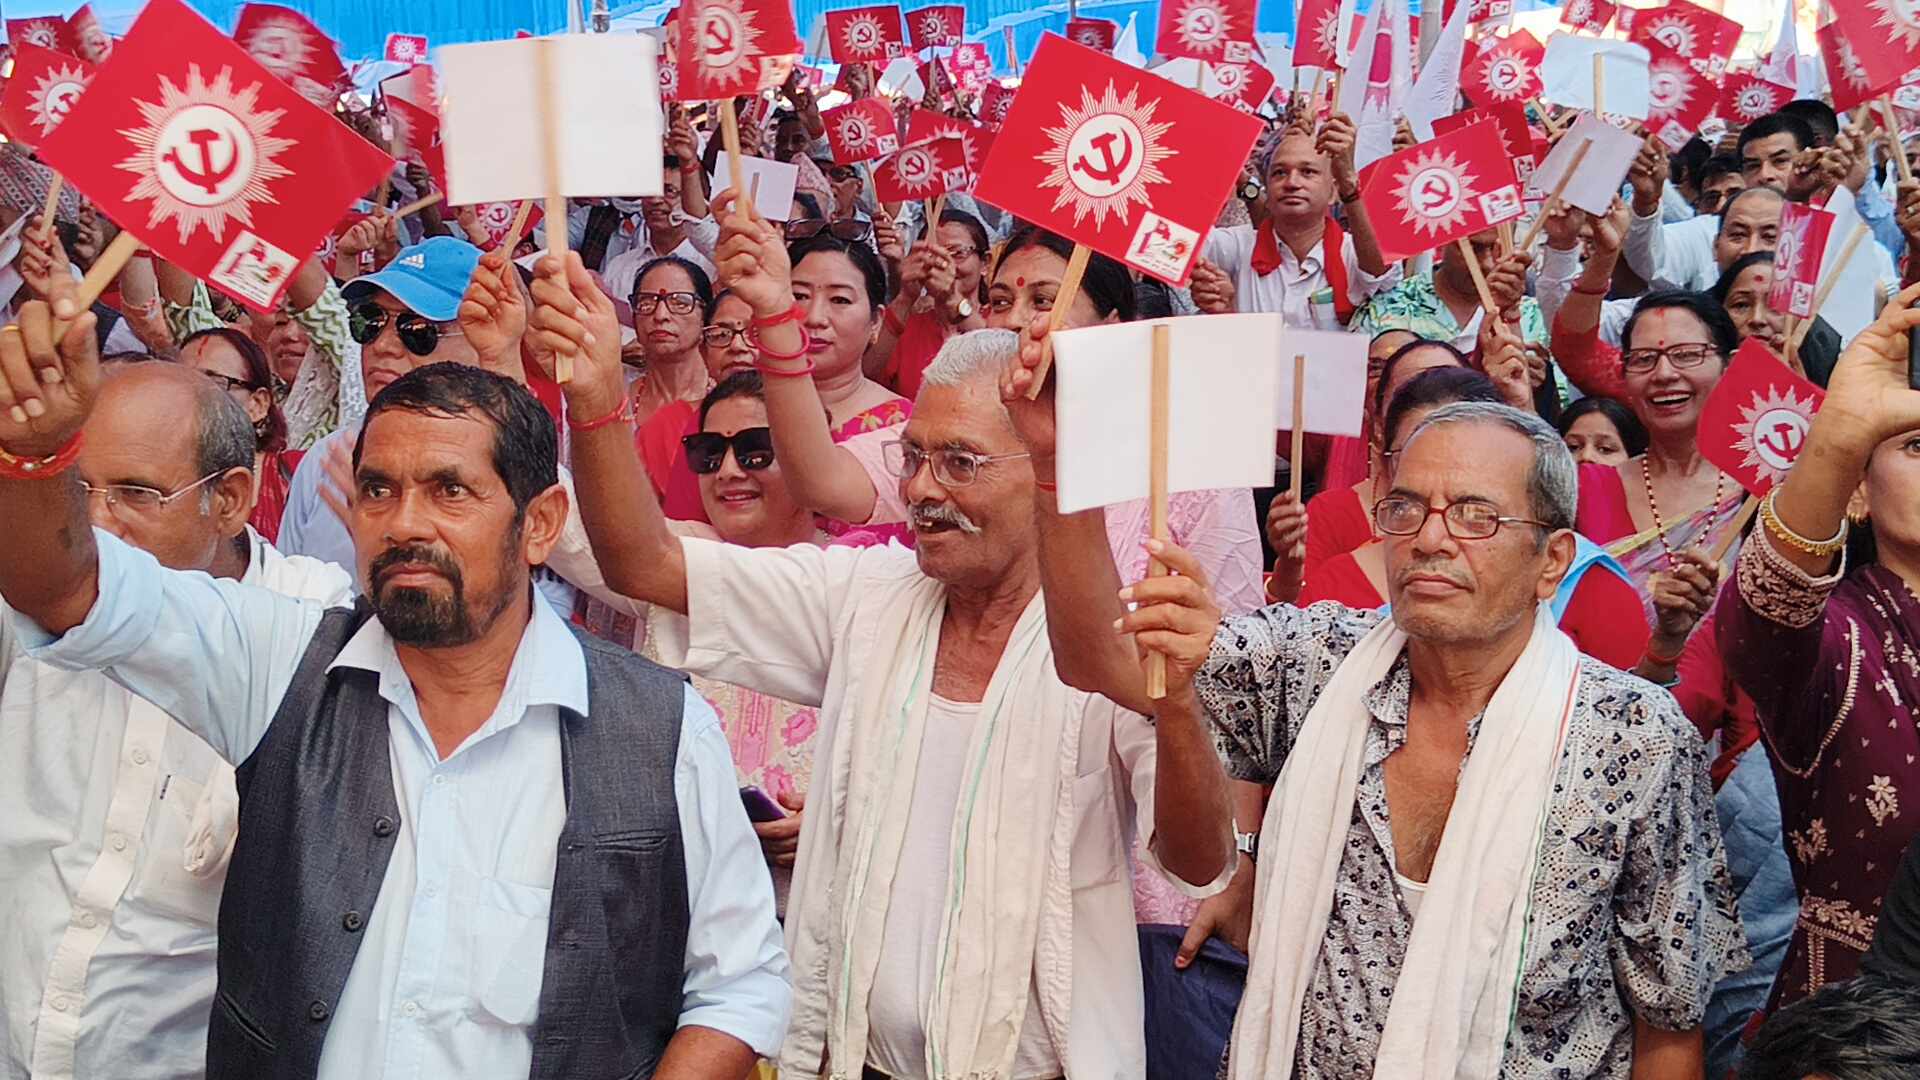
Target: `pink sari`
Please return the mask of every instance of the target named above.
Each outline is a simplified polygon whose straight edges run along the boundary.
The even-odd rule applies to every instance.
[[[1703,507],[1679,519],[1665,522],[1664,544],[1659,529],[1635,527],[1627,502],[1625,484],[1615,466],[1589,463],[1579,466],[1579,497],[1575,529],[1607,550],[1624,568],[1642,599],[1651,626],[1657,617],[1646,587],[1651,574],[1668,568],[1667,550],[1676,552],[1693,547],[1709,551],[1738,516],[1747,493],[1737,485],[1715,505]],[[1722,582],[1729,579],[1742,543],[1735,539],[1720,564]]]
[[[820,527],[840,544],[859,546],[883,545],[891,540],[900,542],[904,546],[912,546],[912,533],[905,524],[858,525],[824,518],[819,519]],[[905,399],[892,399],[853,417],[831,433],[836,444],[843,442],[855,435],[905,424],[911,413],[912,401]]]

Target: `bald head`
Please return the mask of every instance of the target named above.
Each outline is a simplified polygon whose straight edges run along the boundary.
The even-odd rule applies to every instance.
[[[1716,264],[1722,272],[1744,255],[1757,251],[1774,251],[1778,242],[1778,223],[1784,198],[1780,192],[1768,187],[1748,187],[1729,199],[1723,210],[1714,243]]]

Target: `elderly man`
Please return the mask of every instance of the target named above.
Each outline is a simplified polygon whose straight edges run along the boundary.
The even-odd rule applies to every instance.
[[[238,769],[240,823],[219,918],[218,979],[206,1054],[212,1080],[340,1080],[407,1075],[472,1078],[741,1077],[783,1034],[789,998],[769,879],[736,793],[727,747],[712,711],[674,674],[575,635],[531,592],[530,567],[544,560],[568,514],[551,418],[518,383],[465,364],[432,364],[397,379],[376,397],[353,454],[356,488],[349,518],[365,597],[355,609],[335,608],[171,569],[84,522],[84,493],[69,472],[99,379],[89,317],[77,320],[54,348],[51,312],[41,303],[22,309],[22,332],[0,335],[0,515],[11,531],[0,565],[0,592],[15,611],[9,626],[33,659],[71,670],[99,670],[172,714]],[[45,715],[35,726],[64,733],[72,719]],[[54,305],[70,318],[72,291],[62,288]]]
[[[1575,466],[1558,436],[1538,418],[1505,406],[1469,402],[1435,410],[1404,443],[1391,489],[1373,510],[1385,547],[1391,616],[1328,605],[1273,607],[1223,623],[1187,553],[1168,544],[1158,555],[1177,574],[1119,588],[1095,512],[1059,517],[1044,489],[1039,500],[1043,583],[1062,676],[1156,717],[1162,772],[1203,775],[1208,792],[1224,791],[1228,777],[1277,786],[1258,843],[1252,963],[1230,1053],[1233,1078],[1673,1077],[1701,1075],[1701,1019],[1716,978],[1746,962],[1699,738],[1667,693],[1578,653],[1545,606],[1574,553]],[[1040,476],[1054,467],[1049,404],[1024,402],[1032,372],[1022,363],[1004,384]],[[1219,820],[1160,817],[1162,849],[1210,842]],[[1135,646],[1116,625],[1167,663],[1167,696],[1147,699]],[[1210,727],[1228,759],[1223,771],[1205,737]]]
[[[203,740],[160,709],[95,672],[73,674],[27,658],[6,621],[0,621],[0,752],[11,773],[0,787],[0,921],[10,928],[0,939],[1,1078],[53,1080],[109,1076],[124,1080],[165,1080],[202,1073],[214,990],[215,922],[238,812],[233,769]],[[254,434],[247,415],[216,382],[180,364],[139,363],[109,377],[85,429],[86,443],[76,464],[94,526],[152,554],[162,565],[324,603],[339,602],[351,593],[349,576],[332,564],[282,555],[246,526],[253,497]]]
[[[1224,789],[1204,794],[1188,775],[1155,773],[1156,735],[1140,716],[1064,686],[1053,670],[1034,548],[1032,471],[996,395],[995,379],[1016,348],[1013,333],[983,329],[949,340],[928,369],[913,414],[892,454],[918,546],[750,549],[675,537],[659,510],[637,460],[618,367],[613,309],[571,258],[562,279],[549,259],[536,286],[535,324],[551,346],[581,351],[567,393],[574,416],[627,417],[575,438],[575,471],[585,523],[609,587],[688,617],[663,632],[662,656],[695,672],[821,708],[821,727],[787,912],[787,936],[795,961],[795,1022],[779,1059],[782,1075],[895,1078],[1144,1076],[1142,987],[1127,854],[1135,807],[1147,822],[1174,815],[1207,821],[1180,850],[1147,844],[1196,896],[1222,889],[1234,862]],[[758,218],[728,220],[718,259],[731,288],[755,308],[763,357],[788,356],[769,376],[792,377],[805,349],[779,233]]]

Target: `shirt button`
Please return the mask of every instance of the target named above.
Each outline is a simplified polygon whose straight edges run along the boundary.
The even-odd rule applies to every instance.
[[[374,822],[373,831],[376,836],[384,838],[392,835],[396,829],[396,823],[390,817],[380,815]]]
[[[330,1015],[330,1008],[325,1002],[316,1000],[311,1003],[307,1013],[312,1021],[319,1022],[327,1020]]]
[[[364,922],[362,915],[356,911],[349,911],[343,916],[342,923],[344,929],[349,932],[356,932],[362,929]]]
[[[93,929],[98,925],[98,921],[94,914],[87,912],[81,914],[78,920],[80,926],[85,929]]]
[[[123,851],[127,848],[128,844],[125,834],[115,833],[110,836],[110,843],[115,851]]]
[[[131,758],[134,764],[139,765],[144,765],[148,763],[149,759],[149,755],[145,749],[136,747],[131,754]]]
[[[403,1014],[408,1017],[417,1017],[421,1011],[419,1005],[413,1001],[408,1001],[403,1004],[402,1010]]]
[[[445,786],[447,780],[444,774],[436,774],[433,778],[432,782],[434,786]]]
[[[68,998],[64,996],[55,996],[51,1002],[52,1007],[58,1012],[67,1012],[70,1007],[70,1002]]]
[[[437,886],[431,883],[427,883],[422,889],[423,896],[429,899],[437,897]]]

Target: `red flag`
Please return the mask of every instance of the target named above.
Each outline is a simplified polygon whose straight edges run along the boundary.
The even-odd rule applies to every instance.
[[[985,45],[978,42],[956,45],[947,58],[961,91],[972,96],[980,93],[991,78],[992,62]]]
[[[1665,7],[1639,11],[1627,40],[1644,45],[1656,43],[1665,46],[1716,78],[1723,74],[1741,33],[1740,24],[1714,11],[1683,0],[1669,0]]]
[[[676,8],[662,25],[661,48],[657,58],[657,71],[662,101],[677,101],[686,100],[681,95],[678,63],[679,47],[679,9]]]
[[[1244,112],[1256,113],[1273,91],[1276,80],[1273,72],[1262,64],[1252,62],[1240,64],[1208,64],[1209,80],[1208,89],[1211,96]]]
[[[30,44],[13,46],[14,68],[0,97],[0,124],[14,141],[30,146],[38,144],[64,119],[91,79],[94,68],[82,60]]]
[[[1560,10],[1560,23],[1576,30],[1598,35],[1603,32],[1614,17],[1617,5],[1607,0],[1567,0]]]
[[[330,112],[345,73],[336,43],[301,13],[278,5],[250,3],[242,7],[232,38],[258,63],[313,104]]]
[[[678,15],[685,32],[678,35],[677,63],[681,98],[719,100],[781,86],[805,48],[795,33],[790,7],[782,0],[685,0]]]
[[[437,83],[433,68],[423,63],[412,68],[404,73],[382,80],[380,86],[383,96],[392,99],[404,100],[420,108],[437,111],[438,104]]]
[[[1066,35],[1071,41],[1088,48],[1111,54],[1118,34],[1118,25],[1111,20],[1081,17],[1069,19],[1066,29]]]
[[[66,19],[66,36],[72,47],[72,55],[97,66],[108,59],[115,45],[114,39],[106,33],[88,4],[83,4]]]
[[[965,9],[963,4],[939,4],[918,9],[907,14],[906,20],[913,48],[917,50],[939,47],[951,47],[960,44],[963,38],[965,25]]]
[[[930,198],[964,188],[970,177],[961,140],[952,138],[938,138],[905,147],[898,153],[884,160],[874,169],[873,178],[876,197],[882,202],[897,202]]]
[[[427,60],[429,43],[427,36],[392,33],[387,36],[385,47],[385,60],[394,62],[410,64],[424,64]]]
[[[1741,345],[1705,402],[1699,423],[1699,446],[1702,457],[1735,478],[1753,495],[1765,495],[1791,468],[1803,447],[1813,418],[1825,399],[1818,386],[1792,372],[1758,337],[1750,337]]]
[[[1510,105],[1476,107],[1435,119],[1433,125],[1436,135],[1443,135],[1477,122],[1490,121],[1497,125],[1504,150],[1514,162],[1516,178],[1523,183],[1529,178],[1537,162],[1534,152],[1533,136],[1528,124],[1524,104],[1515,103]]]
[[[1691,61],[1656,41],[1646,43],[1649,54],[1649,113],[1645,125],[1672,151],[1676,151],[1694,137],[1702,122],[1712,113],[1717,102],[1716,88],[1710,77],[1694,67]]]
[[[316,249],[331,223],[390,169],[393,161],[331,116],[312,106],[179,0],[151,0],[130,33],[39,151],[42,158],[104,212],[160,255],[257,309],[270,312],[283,294],[300,260]]]
[[[1014,99],[1014,91],[997,80],[986,84],[983,90],[979,113],[983,122],[994,128],[1002,127]]]
[[[936,139],[950,139],[959,141],[963,150],[964,164],[969,176],[968,187],[979,173],[986,160],[986,152],[992,141],[992,134],[980,125],[942,113],[922,108],[910,113],[904,145],[912,146]]]
[[[1782,205],[1768,306],[1772,310],[1802,318],[1811,317],[1813,296],[1818,282],[1823,256],[1835,219],[1833,212],[1787,201]]]
[[[504,241],[518,212],[519,203],[514,201],[500,201],[479,204],[473,207],[477,221],[487,234],[486,248],[492,249]],[[540,200],[534,200],[524,235],[531,235],[532,229],[540,223],[544,215]]]
[[[838,63],[884,63],[890,59],[905,55],[906,47],[901,28],[901,11],[897,5],[877,5],[825,12],[830,55]]]
[[[895,115],[883,98],[867,98],[828,110],[822,115],[834,161],[840,164],[851,164],[871,160],[894,153],[900,146]]]
[[[1794,87],[1783,86],[1753,73],[1731,73],[1726,77],[1719,114],[1731,124],[1743,126],[1779,110],[1793,98],[1795,91]]]
[[[1340,0],[1302,0],[1297,19],[1297,35],[1293,60],[1296,67],[1308,66],[1330,71],[1341,68],[1340,14],[1342,6]]]
[[[1477,105],[1502,104],[1526,101],[1538,95],[1543,89],[1538,67],[1544,58],[1545,48],[1529,33],[1522,30],[1481,46],[1473,59],[1471,66],[1463,71],[1460,89]]]
[[[77,45],[72,39],[65,21],[56,17],[35,17],[6,20],[8,44],[16,50],[23,45],[33,45],[45,49],[70,55],[77,55]]]
[[[324,237],[314,253],[330,276],[338,277],[337,252],[339,241],[356,225],[371,215],[354,212],[348,214]],[[370,273],[375,269],[373,252],[369,250],[361,253],[356,260],[357,270]]]
[[[1816,30],[1816,38],[1827,72],[1835,109],[1844,111],[1884,94],[1909,72],[1920,66],[1920,30],[1908,25],[1907,20],[1917,17],[1881,14],[1877,21],[1874,16],[1881,6],[1900,11],[1903,6],[1890,0],[1884,5],[1835,5],[1833,22]]]
[[[1471,0],[1468,16],[1469,23],[1484,23],[1496,26],[1510,24],[1513,9],[1512,0]],[[1457,5],[1457,0],[1444,0],[1440,22],[1443,26],[1450,20]],[[1570,4],[1579,0],[1569,0]]]
[[[395,134],[395,152],[409,162],[422,166],[433,177],[437,190],[447,191],[445,156],[442,144],[440,119],[436,111],[422,108],[403,99],[393,98],[388,104]]]
[[[1520,188],[1497,123],[1483,122],[1469,125],[1383,159],[1371,166],[1362,181],[1362,198],[1386,259],[1392,261],[1415,256],[1521,216],[1523,208]]]
[[[1244,62],[1251,59],[1256,21],[1257,0],[1162,0],[1156,42],[1157,52],[1166,57],[1231,62]]]
[[[989,157],[976,191],[979,198],[1175,285],[1186,283],[1205,232],[1212,227],[1262,126],[1261,120],[1052,34],[1043,37]]]

